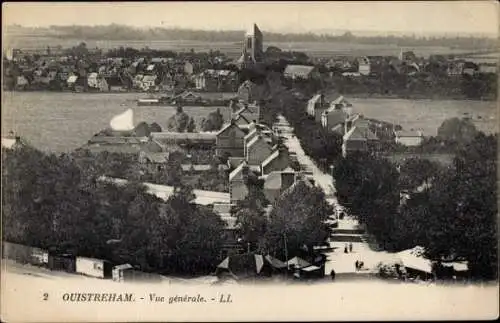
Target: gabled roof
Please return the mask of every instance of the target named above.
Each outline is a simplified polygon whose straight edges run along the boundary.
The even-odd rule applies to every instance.
[[[349,140],[356,140],[360,141],[373,140],[378,140],[377,136],[368,128],[355,126],[344,135],[343,139],[344,141]]]
[[[278,269],[287,268],[287,264],[284,262],[276,258],[269,255],[266,255],[265,258],[266,261],[273,267]]]
[[[233,117],[234,121],[239,121],[237,120],[242,119],[248,124],[249,124],[252,122],[250,121],[243,115],[239,113],[238,113],[234,119]]]
[[[253,129],[249,130],[248,134],[245,135],[244,139],[245,143],[248,139],[249,140],[258,133],[258,130],[255,128],[251,128]]]
[[[314,104],[321,98],[321,94],[317,94],[313,96],[308,102],[312,104]]]
[[[266,166],[275,159],[278,158],[280,151],[277,149],[265,159],[262,163],[262,167],[264,167]]]
[[[352,105],[351,103],[346,100],[342,95],[335,100],[331,102],[332,107],[333,106],[341,104],[342,105],[346,107],[351,107]]]
[[[234,120],[231,120],[231,121],[227,123],[217,132],[217,136],[224,132],[231,127],[235,127],[239,129],[242,133],[247,133],[244,130],[237,126],[234,122]]]
[[[344,133],[344,125],[342,124],[338,124],[332,128],[331,131],[336,133],[341,134],[343,135]]]
[[[240,174],[247,165],[246,161],[243,161],[240,165],[229,174],[229,181],[233,180],[236,176]]]
[[[256,136],[250,140],[251,141],[247,143],[247,149],[256,144],[259,140],[263,140],[267,145],[268,143],[259,135],[257,136]]]

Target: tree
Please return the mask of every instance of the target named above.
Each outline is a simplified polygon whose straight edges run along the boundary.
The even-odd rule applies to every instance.
[[[221,129],[224,121],[221,113],[219,107],[216,111],[212,112],[208,115],[207,119],[203,119],[201,123],[201,127],[203,131],[216,131]]]
[[[432,179],[437,173],[440,167],[440,165],[434,162],[424,159],[415,158],[411,158],[404,161],[400,166],[400,175],[399,177],[400,187],[413,190]]]
[[[196,126],[193,118],[191,117],[190,116],[189,122],[186,128],[186,131],[191,133],[195,132],[196,128]]]
[[[331,232],[329,227],[325,223],[329,215],[333,213],[332,207],[327,204],[323,191],[317,187],[310,186],[303,181],[299,181],[286,192],[281,195],[275,203],[269,217],[268,229],[266,234],[267,246],[270,253],[279,255],[282,259],[286,257],[290,258],[296,255],[301,255],[305,252],[310,256],[313,252],[313,246],[325,243]]]
[[[457,118],[452,118],[446,120],[442,123],[438,129],[438,138],[442,140],[453,142],[464,143],[469,142],[476,136],[478,132],[475,126],[470,119],[464,118],[461,119]]]
[[[399,175],[395,167],[387,160],[378,158],[362,152],[358,152],[340,160],[333,171],[333,176],[335,180],[336,194],[340,204],[346,206],[350,211],[353,216],[357,217],[360,223],[366,224],[368,230],[376,237],[378,241],[386,245],[387,248],[391,248],[391,236],[393,229],[393,224],[392,219],[396,214],[400,201],[400,194],[398,182]]]
[[[189,117],[183,110],[182,106],[178,105],[176,110],[176,114],[170,118],[169,119],[167,123],[167,127],[168,131],[181,132],[186,132],[189,121]]]

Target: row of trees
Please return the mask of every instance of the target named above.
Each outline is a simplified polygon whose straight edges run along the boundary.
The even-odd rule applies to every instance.
[[[324,192],[319,188],[311,185],[304,181],[299,181],[282,194],[274,203],[270,212],[265,209],[268,204],[262,190],[262,182],[255,178],[250,177],[246,183],[250,193],[244,200],[237,203],[236,210],[237,222],[240,226],[242,238],[249,245],[250,250],[265,254],[270,254],[281,259],[289,259],[295,256],[307,257],[313,255],[313,246],[324,244],[331,233],[331,228],[325,222],[329,215],[333,213],[331,206],[326,203]]]
[[[422,159],[411,159],[399,165],[399,172],[395,165],[384,159],[363,153],[354,154],[340,161],[333,171],[339,202],[349,208],[351,213],[359,219],[385,248],[392,250],[401,250],[419,245],[426,247],[429,257],[438,260],[444,258],[468,259],[472,276],[479,278],[495,278],[497,274],[497,249],[496,218],[498,213],[496,197],[496,160],[497,136],[487,136],[480,133],[470,142],[457,149],[453,167],[445,167]],[[404,190],[409,191],[409,196],[399,194]]]
[[[304,151],[320,165],[331,165],[341,154],[342,140],[342,136],[336,133],[329,131],[322,127],[306,113],[307,100],[297,98],[289,91],[283,91],[273,96],[271,103],[268,106],[271,111],[275,111],[281,113],[288,121],[294,129],[294,133],[299,139]]]
[[[401,74],[395,71],[387,71],[373,77],[345,77],[339,74],[335,75],[331,78],[326,80],[328,86],[336,89],[342,93],[347,94],[367,95],[376,96],[396,96],[406,98],[430,98],[485,99],[491,100],[496,98],[497,94],[497,81],[496,74],[480,74],[472,76],[454,77],[438,75],[428,72],[424,72],[413,75]]]
[[[10,241],[49,249],[61,252],[71,252],[79,255],[108,259],[116,263],[128,262],[138,266],[143,270],[170,273],[207,274],[219,259],[220,246],[222,242],[224,225],[218,216],[208,210],[190,203],[193,197],[188,187],[177,186],[176,193],[165,202],[147,193],[144,188],[136,182],[120,187],[96,181],[99,170],[106,163],[84,161],[80,159],[79,163],[69,155],[46,155],[27,146],[13,151],[2,151],[2,197],[3,239]]]

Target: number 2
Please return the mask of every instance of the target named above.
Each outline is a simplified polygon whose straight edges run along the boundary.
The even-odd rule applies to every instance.
[[[43,296],[43,300],[46,300],[44,301],[48,300],[48,295],[49,297],[48,293],[44,293]]]

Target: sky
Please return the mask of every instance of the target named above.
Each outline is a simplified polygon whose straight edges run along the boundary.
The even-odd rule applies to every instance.
[[[312,2],[140,2],[106,2],[92,3],[88,2],[32,3],[28,2],[16,3],[3,3],[2,18],[5,25],[17,24],[26,26],[73,25],[107,25],[113,23],[141,27],[173,27],[214,30],[244,30],[253,22],[257,23],[262,31],[287,32],[327,32],[337,30],[345,30],[371,32],[389,32],[417,34],[451,33],[498,34],[499,7],[495,1],[465,1],[357,2]]]

